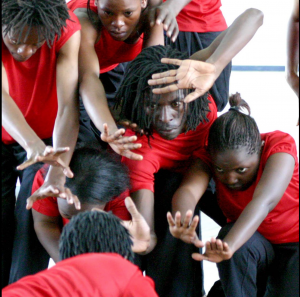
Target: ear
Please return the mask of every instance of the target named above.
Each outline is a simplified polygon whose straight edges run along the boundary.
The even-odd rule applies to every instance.
[[[146,8],[148,4],[148,0],[141,0],[141,5],[142,9],[145,9]],[[98,0],[96,0],[96,1],[97,1]]]
[[[94,4],[97,8],[98,4],[98,0],[95,0],[94,3]]]

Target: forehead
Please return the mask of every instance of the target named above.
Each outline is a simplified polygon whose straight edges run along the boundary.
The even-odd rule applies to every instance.
[[[153,102],[157,102],[162,104],[165,103],[170,103],[174,101],[174,100],[178,100],[183,102],[185,95],[183,90],[180,90],[173,92],[159,95],[153,94],[151,90],[150,91],[151,97],[151,101]]]
[[[28,44],[35,44],[41,41],[42,39],[43,38],[39,38],[39,33],[37,28],[36,27],[32,27],[29,29],[28,25],[26,25],[23,30],[22,32],[21,32],[14,30],[13,29],[8,32],[7,36],[11,39],[16,40],[20,40],[21,43]]]
[[[120,10],[136,10],[140,3],[140,0],[99,0],[99,6],[101,9]]]
[[[225,169],[241,168],[248,167],[252,165],[257,162],[258,158],[258,154],[249,154],[247,149],[248,148],[245,147],[234,150],[227,150],[223,152],[214,152],[212,155],[212,160],[215,166]]]

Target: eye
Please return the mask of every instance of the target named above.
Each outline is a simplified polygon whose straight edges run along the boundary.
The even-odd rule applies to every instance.
[[[112,12],[108,11],[104,11],[104,14],[107,16],[112,16],[114,14]]]
[[[128,11],[124,13],[126,17],[128,17],[132,16],[133,12],[132,11]]]
[[[221,168],[216,166],[215,168],[218,173],[222,173],[225,171]]]
[[[176,101],[174,102],[172,102],[172,107],[175,108],[180,108],[182,106],[182,102]]]
[[[150,106],[151,109],[156,109],[157,105],[156,103],[151,103]]]
[[[237,171],[239,173],[243,173],[247,171],[247,168],[238,168]]]
[[[18,44],[17,40],[13,39],[10,39],[11,43],[14,44]]]

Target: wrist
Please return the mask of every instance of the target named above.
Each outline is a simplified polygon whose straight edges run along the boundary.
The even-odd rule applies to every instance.
[[[58,180],[62,182],[64,185],[66,178],[66,177],[64,173],[62,167],[50,166],[49,170],[46,176],[45,181],[52,183],[53,180],[58,181]]]

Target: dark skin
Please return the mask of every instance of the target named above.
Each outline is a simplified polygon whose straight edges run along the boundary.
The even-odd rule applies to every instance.
[[[37,162],[42,161],[51,165],[43,186],[32,196],[27,199],[27,209],[31,208],[33,202],[44,197],[44,195],[51,196],[58,196],[67,199],[69,203],[76,203],[76,207],[80,207],[72,193],[67,194],[64,189],[65,175],[72,178],[73,174],[68,166],[73,152],[78,134],[79,124],[78,98],[77,94],[78,76],[78,55],[80,40],[80,32],[78,31],[71,36],[58,53],[56,73],[57,77],[57,84],[58,110],[53,133],[53,148],[47,147],[31,128],[26,121],[22,113],[9,94],[9,87],[5,68],[2,63],[2,106],[3,126],[7,131],[27,152],[28,160],[17,168],[21,170]],[[44,45],[45,41],[43,38],[39,39],[35,26],[28,32],[29,28],[25,26],[19,42],[16,34],[12,31],[3,37],[3,41],[13,56],[15,60],[21,63],[27,60]]]
[[[170,63],[181,66],[178,70],[173,70],[158,74],[153,75],[153,79],[149,81],[149,85],[154,85],[167,84],[168,86],[157,90],[153,89],[153,94],[160,94],[175,93],[180,89],[193,87],[197,85],[197,89],[184,99],[180,98],[180,104],[187,103],[198,98],[209,90],[222,71],[231,60],[251,39],[262,24],[263,19],[263,15],[261,11],[254,9],[249,9],[236,19],[236,21],[213,42],[209,48],[200,51],[193,55],[190,60],[181,61],[179,60],[163,59],[162,62]],[[191,174],[191,180],[187,178],[187,183],[183,183],[175,194],[172,201],[172,210],[174,216],[177,211],[184,214],[189,210],[194,210],[197,203],[207,188],[210,176],[207,172],[207,167],[200,159],[192,170],[200,173],[198,174]],[[168,102],[163,95],[161,98],[166,102],[161,102],[160,111],[153,124],[155,130],[161,126],[159,122],[159,117],[167,121],[167,126],[171,126],[173,122],[177,123],[181,122],[182,126],[175,131],[163,131],[164,133],[157,131],[164,139],[174,139],[181,133],[185,132],[183,117],[179,111],[173,113],[170,103],[172,103],[171,96]],[[154,231],[154,194],[149,190],[143,189],[131,194],[138,208],[147,221],[151,229],[153,240],[147,253],[153,249],[156,243],[156,237]],[[182,72],[184,73],[181,78],[176,75]],[[178,79],[178,84],[171,84]],[[189,184],[198,186],[190,188]],[[187,62],[188,66],[183,69]],[[192,79],[193,85],[189,84]],[[202,65],[195,66],[194,63]]]
[[[179,66],[178,70],[173,70],[162,73],[154,74],[149,82],[151,86],[163,84],[168,84],[168,86],[152,90],[154,94],[160,94],[169,92],[173,92],[179,89],[194,89],[194,92],[190,93],[185,99],[186,104],[187,103],[197,99],[210,89],[222,71],[226,66],[247,44],[253,37],[259,28],[263,23],[263,13],[256,9],[248,9],[236,19],[230,27],[219,35],[212,43],[209,47],[194,54],[188,60],[168,59],[162,59],[162,63],[173,64]]]
[[[191,256],[196,260],[199,261],[205,260],[216,263],[230,259],[233,255],[254,233],[270,212],[276,207],[284,193],[292,177],[294,171],[295,161],[293,157],[286,153],[278,153],[269,157],[263,172],[262,176],[257,185],[251,201],[245,208],[233,227],[223,241],[213,238],[205,244],[206,249],[204,254],[200,254],[196,253]],[[213,161],[214,175],[231,190],[236,191],[242,191],[248,188],[256,179],[258,169],[260,161],[260,152],[249,156],[246,146],[236,150],[229,150],[222,152],[213,152],[211,156]],[[180,212],[176,213],[175,220],[169,212],[167,217],[172,235],[188,243],[192,243],[199,248],[205,246],[198,238],[195,231],[199,219],[197,216],[192,219],[192,213],[188,210],[182,224]],[[194,191],[197,185],[191,182],[193,175],[199,175],[201,171],[196,170],[186,181]],[[240,186],[232,189],[233,185]]]
[[[108,106],[104,88],[99,78],[100,69],[99,62],[94,46],[98,42],[101,37],[101,27],[102,25],[112,36],[116,40],[132,44],[137,42],[139,38],[139,33],[146,32],[143,46],[145,47],[164,43],[162,27],[157,26],[152,28],[151,31],[145,31],[142,12],[147,6],[147,0],[124,0],[120,1],[112,0],[100,0],[95,3],[98,9],[98,15],[93,12],[93,17],[99,24],[99,29],[95,28],[88,17],[86,9],[77,9],[73,12],[77,15],[82,26],[82,35],[79,56],[79,80],[80,84],[79,91],[86,109],[91,119],[95,125],[101,132],[106,132],[101,135],[102,140],[108,142],[114,151],[119,154],[128,158],[136,160],[142,160],[142,156],[132,152],[132,150],[139,148],[140,144],[135,144],[136,137],[122,137],[126,130],[122,129],[118,130]]]
[[[287,55],[286,74],[287,80],[290,86],[299,99],[299,77],[298,73],[299,59],[299,1],[295,0],[294,1],[293,9],[289,20],[288,29],[287,51]],[[299,126],[299,118],[297,124]]]
[[[59,239],[62,231],[61,222],[61,217],[71,220],[70,219],[75,215],[83,211],[89,211],[93,210],[98,211],[104,211],[105,203],[92,204],[90,203],[82,203],[81,210],[76,210],[73,205],[69,205],[66,200],[58,198],[58,208],[61,216],[55,217],[47,216],[32,209],[35,230],[39,240],[46,250],[51,258],[57,263],[59,260]],[[138,212],[136,207],[131,198],[127,197],[125,200],[125,204],[127,209],[131,215],[132,219],[128,221],[122,221],[122,223],[129,231],[132,237],[133,243],[133,252],[140,253],[147,249],[150,243],[150,229],[142,215]]]

